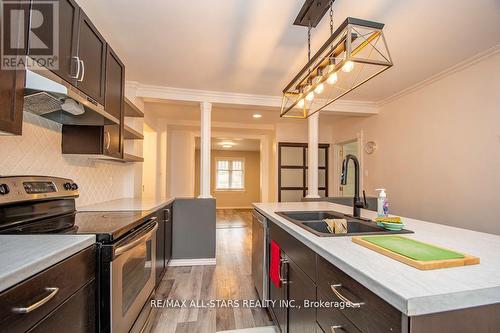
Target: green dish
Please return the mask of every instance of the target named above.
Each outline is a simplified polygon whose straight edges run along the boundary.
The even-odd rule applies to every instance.
[[[394,231],[398,231],[403,229],[404,228],[404,224],[402,223],[395,223],[381,222],[377,222],[377,225],[384,228],[388,230]]]

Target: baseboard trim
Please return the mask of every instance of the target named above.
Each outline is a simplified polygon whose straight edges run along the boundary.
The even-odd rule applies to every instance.
[[[204,265],[202,266],[209,265],[216,265],[216,258],[198,258],[196,259],[171,259],[168,265],[170,267],[191,266],[197,266]]]
[[[246,210],[253,209],[253,207],[251,206],[244,207],[238,206],[240,207],[216,207],[217,210],[226,210],[224,209],[231,210]]]

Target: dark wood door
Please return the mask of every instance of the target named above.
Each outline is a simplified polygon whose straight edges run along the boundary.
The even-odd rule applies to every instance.
[[[58,69],[51,70],[60,77],[73,85],[76,85],[76,76],[82,73],[80,67],[80,73],[77,73],[78,64],[77,57],[79,16],[80,10],[77,4],[74,0],[58,0],[59,21],[58,28],[59,41],[58,46],[59,50],[58,55]],[[32,9],[39,11],[46,17],[48,11],[52,11],[52,6],[48,6],[46,0],[33,0]],[[51,29],[43,29],[37,32],[37,35],[53,34]],[[29,54],[37,52],[30,49]]]
[[[96,298],[95,294],[96,286],[94,279],[67,300],[59,307],[29,331],[31,333],[58,332],[87,333],[91,333],[96,332]]]
[[[103,148],[102,150],[105,155],[112,157],[118,158],[122,158],[122,129],[120,123],[115,125],[107,125],[103,127]]]
[[[23,69],[18,70],[0,69],[0,134],[9,134],[22,135],[23,110],[23,96],[25,81],[25,73]],[[18,48],[8,55],[15,56],[20,56],[26,53],[27,45],[27,34],[25,34],[25,39],[21,41],[21,35],[16,35]],[[29,14],[28,5],[24,3],[15,3],[10,5],[17,7],[13,9],[23,9],[25,14],[24,21],[26,25],[24,30],[27,31],[28,19]],[[2,27],[4,23],[0,21],[0,36],[3,36]],[[16,22],[4,22],[12,25]],[[3,1],[0,0],[0,6],[3,6]],[[10,44],[10,40],[3,41]],[[4,61],[2,54],[2,62]]]
[[[104,39],[98,31],[84,11],[80,9],[79,31],[78,52],[78,56],[82,65],[80,77],[77,81],[77,87],[90,97],[104,106],[105,92],[105,73],[106,51],[106,43]]]
[[[293,262],[289,260],[288,267],[288,299],[296,302],[288,308],[288,333],[315,332],[316,326],[316,309],[313,307],[305,307],[304,301],[312,302],[316,300],[316,287],[313,281],[297,266]]]
[[[285,282],[288,281],[288,269],[287,258],[284,252],[281,252],[281,257],[284,261],[281,265],[280,271],[282,280],[286,283],[281,285],[278,289],[270,280],[269,286],[270,284],[269,292],[270,306],[271,314],[281,333],[287,333],[288,310],[287,306],[288,294],[288,284]]]
[[[158,224],[158,228],[156,234],[156,285],[158,285],[161,281],[165,267],[165,223],[163,210],[161,210],[156,213]]]
[[[123,137],[124,115],[124,93],[125,71],[124,65],[109,45],[106,48],[105,94],[105,110],[110,114],[119,119],[120,123],[116,125],[111,125],[105,126],[104,130],[106,134],[104,152],[105,154],[113,157],[122,158],[123,154]]]
[[[170,260],[172,256],[172,230],[173,226],[172,213],[172,205],[169,205],[165,211],[164,210],[165,222],[165,253],[164,257],[165,263],[165,268],[167,267]]]

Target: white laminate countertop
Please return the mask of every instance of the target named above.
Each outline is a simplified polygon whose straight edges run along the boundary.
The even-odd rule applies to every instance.
[[[313,250],[399,310],[409,316],[413,316],[459,309],[491,304],[500,303],[500,236],[447,226],[403,217],[405,228],[414,231],[414,234],[404,234],[403,236],[412,238],[479,257],[482,262],[478,265],[422,271],[397,261],[352,242],[352,237],[319,237],[274,213],[281,211],[302,211],[329,210],[352,214],[352,207],[324,202],[304,202],[300,203],[258,203],[253,205],[263,214]],[[361,209],[361,215],[366,218],[376,218],[376,212]]]
[[[1,292],[15,285],[84,249],[90,246],[96,242],[95,235],[0,235],[0,292]]]
[[[158,209],[172,202],[176,198],[123,198],[85,206],[78,207],[78,211],[84,212],[101,211],[153,211]]]

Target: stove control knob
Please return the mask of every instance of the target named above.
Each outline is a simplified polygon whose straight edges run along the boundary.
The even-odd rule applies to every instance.
[[[78,190],[78,185],[75,183],[74,182],[71,186],[71,189],[75,191]]]
[[[65,190],[71,190],[72,186],[71,187],[71,183],[66,183],[63,185]]]
[[[9,193],[10,191],[10,189],[8,185],[6,184],[0,184],[0,195],[5,195]]]

